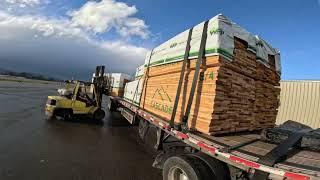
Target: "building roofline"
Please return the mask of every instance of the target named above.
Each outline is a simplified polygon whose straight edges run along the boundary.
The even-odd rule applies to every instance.
[[[319,80],[313,79],[300,79],[302,80],[298,79],[300,80],[282,80],[279,82],[311,82],[320,83],[320,78]]]

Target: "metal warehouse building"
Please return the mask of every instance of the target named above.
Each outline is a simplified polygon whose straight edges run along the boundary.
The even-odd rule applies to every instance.
[[[277,124],[280,124],[288,120],[293,120],[307,125],[313,128],[320,128],[320,81],[296,80],[298,81],[281,81],[280,107],[279,107],[277,119]]]

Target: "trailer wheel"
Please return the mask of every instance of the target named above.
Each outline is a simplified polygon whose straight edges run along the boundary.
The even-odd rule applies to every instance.
[[[108,104],[108,108],[110,112],[115,112],[117,109],[117,104],[114,102],[115,101],[110,98]]]
[[[198,153],[194,154],[190,154],[188,155],[194,156],[208,165],[211,171],[214,175],[214,180],[230,180],[230,171],[226,163],[220,161],[207,155],[203,153]]]
[[[97,109],[94,113],[93,115],[93,119],[98,121],[102,121],[105,116],[105,112],[101,109]]]
[[[166,180],[205,180],[210,179],[215,180],[214,175],[210,169],[204,162],[197,158],[192,156],[184,155],[177,155],[179,156],[175,156],[168,158],[164,164],[163,171],[163,179]]]

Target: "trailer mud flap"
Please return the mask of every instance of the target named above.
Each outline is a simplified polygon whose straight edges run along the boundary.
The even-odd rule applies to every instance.
[[[139,135],[142,140],[143,141],[144,141],[147,133],[149,129],[149,125],[150,126],[148,122],[143,120],[140,120],[139,123]]]
[[[128,110],[124,109],[122,109],[121,112],[122,116],[126,118],[124,119],[128,119],[127,120],[130,124],[134,124],[135,122],[135,114]]]

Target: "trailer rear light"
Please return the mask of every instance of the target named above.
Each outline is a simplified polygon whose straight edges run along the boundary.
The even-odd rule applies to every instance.
[[[250,167],[255,168],[259,168],[260,166],[259,164],[251,161],[245,160],[245,159],[234,156],[230,156],[229,160],[230,158],[230,160],[244,165]]]
[[[215,148],[211,146],[209,146],[202,142],[198,142],[197,145],[201,148],[213,154],[217,153],[216,152],[216,148]]]
[[[303,175],[287,172],[285,172],[284,176],[287,177],[288,180],[308,180],[311,178]]]
[[[187,139],[190,137],[188,135],[180,132],[176,131],[176,135],[180,138],[183,139]]]

